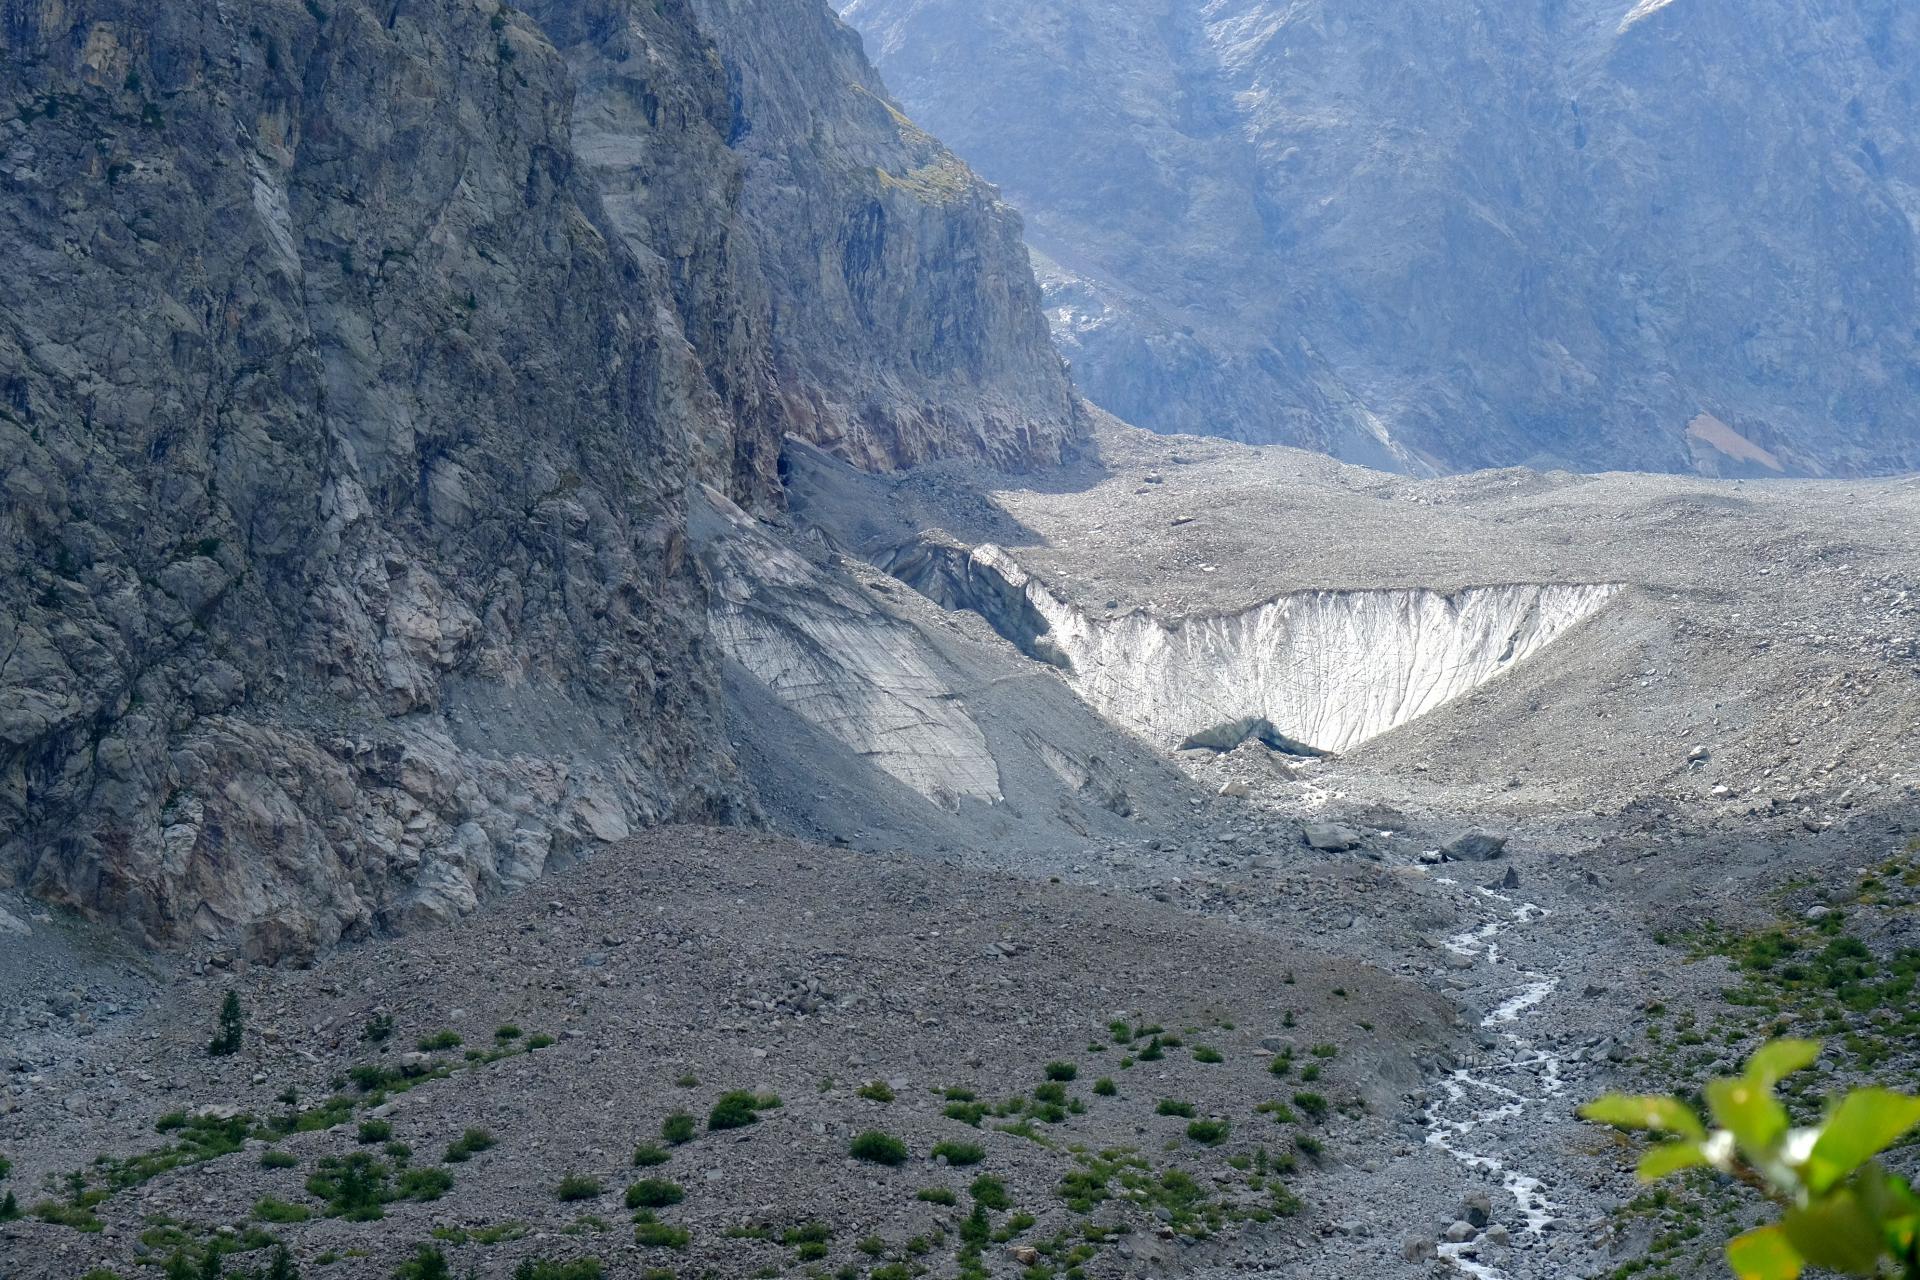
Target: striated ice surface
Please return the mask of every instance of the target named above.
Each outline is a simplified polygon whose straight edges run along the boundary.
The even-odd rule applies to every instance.
[[[969,575],[994,578],[1020,593],[1044,627],[1044,649],[1064,667],[1077,692],[1099,711],[1169,749],[1201,731],[1234,721],[1263,718],[1289,738],[1327,752],[1342,752],[1429,712],[1538,652],[1598,610],[1621,589],[1615,584],[1507,584],[1443,592],[1421,589],[1323,590],[1287,594],[1237,612],[1167,620],[1142,611],[1104,617],[1061,598],[994,544],[971,551]]]

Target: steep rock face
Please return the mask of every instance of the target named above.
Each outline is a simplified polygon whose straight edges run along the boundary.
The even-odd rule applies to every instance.
[[[586,840],[620,838],[636,822],[733,810],[698,574],[685,552],[683,488],[707,456],[732,456],[734,427],[672,320],[657,271],[610,244],[570,149],[568,71],[532,24],[490,3],[259,3],[236,10],[104,0],[8,0],[0,10],[0,145],[10,185],[0,207],[0,492],[7,572],[0,587],[0,875],[162,939],[243,934],[258,955],[312,949],[360,929],[458,911]]]
[[[790,431],[871,470],[966,454],[1012,468],[1055,461],[1085,427],[1078,404],[1051,344],[1017,216],[953,154],[901,115],[864,55],[859,38],[817,0],[692,0],[719,47],[737,109],[732,142],[745,164],[744,207],[771,295],[774,378]]]
[[[1010,214],[931,142],[913,143],[858,73],[854,40],[810,0],[698,14],[685,5],[556,0],[523,13],[488,0],[267,0],[239,8],[107,0],[0,0],[0,428],[0,878],[165,940],[236,936],[260,957],[311,951],[356,932],[455,914],[578,848],[663,818],[736,818],[742,804],[724,734],[706,574],[688,548],[687,492],[702,483],[748,510],[777,505],[779,435],[795,423],[873,468],[955,453],[1015,464],[1053,458],[1077,424]],[[755,27],[735,36],[761,70],[715,48],[722,23],[774,18],[835,45],[837,62]],[[916,157],[953,177],[939,195],[894,192]],[[781,217],[759,174],[776,163],[806,195]],[[806,235],[841,224],[879,229],[830,244],[805,260]],[[868,307],[829,332],[835,278]],[[796,154],[744,145],[745,141],[829,135]]]
[[[1015,468],[1055,461],[1084,428],[1079,408],[1051,342],[1016,215],[950,153],[901,116],[862,53],[858,38],[817,0],[694,0],[652,7],[613,0],[536,0],[528,7],[568,57],[580,84],[575,138],[604,195],[610,219],[642,259],[657,254],[675,283],[692,341],[728,369],[720,392],[746,421],[767,421],[870,470],[887,470],[943,457],[972,456]],[[674,38],[710,41],[723,73],[700,98],[662,100],[647,59]],[[741,305],[719,316],[686,306],[684,285],[716,273],[733,280]],[[760,364],[751,368],[741,353],[757,349]]]
[[[1557,0],[1529,5],[1460,0],[1222,0],[1204,5],[1153,0],[853,0],[846,8],[906,106],[1023,209],[1047,286],[1057,337],[1090,399],[1140,426],[1290,443],[1413,471],[1521,463],[1755,474],[1888,471],[1920,465],[1920,336],[1914,328],[1920,154],[1909,127],[1920,91],[1920,10],[1893,0],[1810,7],[1790,0]]]

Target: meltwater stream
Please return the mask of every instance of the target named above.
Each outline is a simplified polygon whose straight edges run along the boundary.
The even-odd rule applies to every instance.
[[[1485,923],[1447,939],[1446,949],[1491,967],[1507,964],[1521,984],[1482,1020],[1482,1026],[1497,1033],[1499,1047],[1485,1061],[1456,1071],[1439,1082],[1441,1095],[1427,1106],[1427,1143],[1440,1147],[1470,1171],[1497,1176],[1524,1215],[1526,1233],[1539,1236],[1562,1211],[1546,1194],[1542,1181],[1509,1167],[1501,1157],[1484,1152],[1483,1132],[1536,1109],[1564,1093],[1560,1056],[1535,1044],[1516,1030],[1525,1015],[1552,994],[1560,980],[1502,962],[1499,938],[1510,930],[1540,920],[1550,913],[1534,903],[1520,903],[1492,889],[1476,890],[1497,913]],[[1480,1259],[1485,1246],[1473,1240],[1440,1244],[1438,1253],[1461,1273],[1482,1280],[1504,1280],[1505,1273]]]

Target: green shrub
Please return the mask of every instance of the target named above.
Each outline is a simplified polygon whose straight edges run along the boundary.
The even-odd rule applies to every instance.
[[[298,1158],[288,1152],[270,1147],[263,1152],[260,1159],[261,1166],[270,1169],[289,1168],[297,1166]]]
[[[1209,1146],[1216,1146],[1225,1141],[1230,1129],[1230,1123],[1223,1119],[1208,1119],[1189,1122],[1186,1132],[1190,1140]]]
[[[671,1155],[666,1149],[654,1144],[641,1144],[634,1150],[632,1163],[636,1167],[651,1167],[666,1163],[671,1159]]]
[[[254,1216],[261,1221],[275,1223],[295,1223],[307,1221],[311,1215],[310,1210],[304,1206],[287,1202],[273,1197],[264,1197],[255,1203],[253,1211]]]
[[[459,1163],[467,1161],[474,1155],[490,1149],[496,1145],[496,1139],[484,1128],[472,1127],[465,1130],[446,1150],[442,1160],[449,1163]]]
[[[602,1265],[597,1259],[586,1258],[570,1260],[523,1259],[512,1273],[512,1280],[600,1280],[603,1274]]]
[[[1317,1093],[1303,1091],[1294,1093],[1292,1100],[1294,1105],[1303,1113],[1316,1122],[1324,1119],[1329,1110],[1329,1104],[1323,1096]]]
[[[1155,1036],[1149,1042],[1136,1056],[1139,1062],[1158,1061],[1165,1058],[1163,1043],[1160,1037]]]
[[[663,1179],[643,1179],[630,1185],[625,1194],[625,1203],[628,1209],[649,1208],[661,1208],[678,1203],[684,1198],[685,1192],[679,1184]]]
[[[566,1174],[556,1188],[556,1197],[563,1202],[574,1202],[596,1198],[602,1194],[603,1188],[601,1182],[591,1177],[570,1172]]]
[[[984,1103],[969,1100],[950,1102],[943,1110],[944,1116],[978,1128],[983,1120],[989,1113],[989,1109]]]
[[[691,1114],[681,1111],[670,1113],[663,1121],[661,1130],[663,1139],[671,1145],[682,1145],[692,1140],[696,1133],[696,1120]]]
[[[708,1130],[727,1130],[741,1128],[756,1123],[758,1119],[755,1095],[747,1091],[732,1091],[723,1095],[712,1108],[708,1120]]]
[[[1192,1056],[1196,1062],[1206,1064],[1218,1064],[1224,1062],[1224,1055],[1216,1048],[1201,1045],[1193,1047]]]
[[[1055,1106],[1063,1106],[1067,1099],[1066,1087],[1061,1083],[1049,1081],[1036,1087],[1033,1092],[1034,1098],[1042,1103]]]
[[[953,1191],[944,1187],[928,1187],[920,1190],[916,1197],[919,1201],[950,1207],[957,1203],[957,1197]]]
[[[1053,1061],[1045,1065],[1044,1072],[1046,1079],[1050,1081],[1067,1082],[1075,1080],[1077,1076],[1077,1067],[1074,1063],[1063,1061]]]
[[[387,1120],[374,1119],[364,1121],[358,1126],[357,1139],[363,1145],[384,1142],[391,1138],[392,1126]]]
[[[405,1169],[399,1173],[396,1184],[397,1194],[400,1198],[422,1202],[437,1200],[453,1187],[453,1177],[445,1169],[436,1167]]]
[[[1286,1076],[1293,1070],[1293,1061],[1290,1055],[1283,1053],[1274,1057],[1270,1063],[1269,1068],[1270,1072],[1277,1076]]]
[[[390,1172],[383,1162],[364,1152],[356,1152],[344,1158],[323,1157],[305,1183],[309,1193],[326,1202],[325,1216],[343,1218],[350,1221],[374,1221],[384,1216],[382,1205],[393,1197],[390,1188]]]
[[[459,1047],[463,1042],[461,1037],[450,1029],[444,1029],[417,1041],[419,1051],[427,1053],[448,1050]]]
[[[896,1095],[892,1089],[886,1082],[879,1080],[874,1080],[860,1087],[857,1092],[860,1097],[882,1103],[890,1103],[894,1101]]]
[[[1321,1043],[1313,1046],[1310,1051],[1313,1056],[1324,1059],[1330,1059],[1336,1057],[1339,1051],[1336,1045],[1329,1043]]]
[[[637,1223],[635,1229],[635,1242],[649,1248],[683,1249],[689,1242],[690,1234],[687,1229],[649,1219]]]
[[[950,1166],[961,1167],[977,1164],[985,1158],[985,1149],[977,1144],[949,1141],[942,1141],[934,1145],[931,1153],[935,1158],[944,1157]]]
[[[361,1037],[366,1042],[383,1045],[392,1035],[395,1029],[394,1018],[389,1014],[381,1013],[370,1016],[362,1028]]]
[[[526,1039],[526,1047],[531,1050],[540,1050],[555,1044],[555,1038],[551,1035],[544,1033],[535,1033]]]
[[[444,1255],[437,1247],[423,1244],[418,1246],[414,1257],[404,1262],[393,1272],[394,1280],[452,1280],[452,1273]]]
[[[1010,1207],[1011,1199],[1003,1181],[990,1175],[981,1175],[973,1180],[969,1187],[969,1192],[976,1204],[990,1210],[1004,1210]]]
[[[103,1229],[103,1225],[88,1206],[62,1203],[48,1200],[35,1204],[33,1208],[34,1216],[50,1224],[64,1226],[85,1233],[98,1233]]]
[[[1133,1031],[1125,1021],[1116,1020],[1107,1024],[1112,1039],[1117,1043],[1123,1044],[1129,1042],[1133,1037]]]
[[[888,1166],[899,1166],[908,1160],[908,1151],[904,1144],[889,1135],[873,1130],[867,1130],[855,1136],[849,1146],[849,1153],[856,1159]]]
[[[1914,1237],[1920,1197],[1905,1179],[1886,1170],[1875,1158],[1920,1126],[1920,1099],[1875,1086],[1854,1090],[1830,1107],[1820,1125],[1797,1130],[1773,1090],[1782,1079],[1815,1064],[1821,1050],[1818,1041],[1785,1039],[1767,1042],[1753,1052],[1741,1076],[1711,1080],[1702,1091],[1717,1131],[1711,1134],[1692,1107],[1675,1097],[1606,1095],[1580,1109],[1584,1118],[1622,1128],[1651,1130],[1671,1139],[1649,1149],[1639,1161],[1638,1174],[1646,1182],[1702,1166],[1759,1189],[1782,1208],[1780,1220],[1752,1228],[1727,1242],[1726,1257],[1735,1274],[1755,1280],[1794,1280],[1806,1267],[1859,1275],[1887,1274],[1920,1275],[1920,1245]]]
[[[1171,1116],[1192,1119],[1196,1113],[1195,1106],[1191,1103],[1170,1099],[1161,1099],[1156,1108],[1156,1114],[1163,1116]]]
[[[22,1215],[15,1194],[9,1190],[0,1197],[0,1222],[4,1222],[18,1220]]]
[[[497,1041],[504,1043],[521,1038],[523,1034],[521,1028],[513,1024],[504,1024],[496,1028],[495,1037]]]
[[[1109,1077],[1101,1077],[1095,1081],[1092,1090],[1095,1095],[1109,1097],[1117,1095],[1118,1091],[1115,1082]]]

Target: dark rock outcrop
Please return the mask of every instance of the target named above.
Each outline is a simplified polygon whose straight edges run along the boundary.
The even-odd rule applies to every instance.
[[[236,936],[257,956],[310,952],[352,933],[457,913],[580,847],[664,818],[740,817],[701,568],[687,550],[687,493],[703,483],[751,510],[779,503],[775,458],[797,402],[817,407],[797,425],[873,467],[959,452],[1015,465],[1054,456],[1076,425],[1008,214],[948,157],[946,202],[892,194],[893,169],[845,172],[830,153],[787,157],[818,220],[770,222],[750,137],[796,129],[860,138],[886,103],[837,128],[848,67],[796,64],[775,91],[753,90],[756,28],[723,56],[702,16],[683,4],[551,3],[530,14],[484,0],[263,0],[243,6],[149,4],[135,0],[0,1],[0,559],[0,881],[117,921],[155,941]],[[819,337],[843,345],[838,364],[805,356],[824,303],[785,305],[767,282],[813,231],[863,206],[885,230],[849,272],[892,344],[858,353],[862,328]],[[763,6],[799,28],[838,29],[810,0]],[[918,353],[969,348],[941,325],[972,334],[972,361],[954,369],[927,368]],[[820,101],[812,125],[744,113]],[[716,8],[715,26],[753,15]]]
[[[943,457],[975,456],[1012,469],[1054,462],[1084,429],[1083,414],[1051,344],[1017,215],[943,146],[912,125],[891,102],[853,34],[818,0],[684,0],[652,7],[613,0],[534,0],[527,8],[555,38],[580,81],[576,143],[603,193],[610,220],[642,259],[657,254],[674,282],[689,336],[710,364],[724,369],[720,392],[743,419],[766,421],[869,470],[887,470]],[[664,99],[650,64],[663,43],[710,40],[724,77],[676,99]],[[730,280],[737,306],[719,315],[700,309],[698,284],[717,276]]]
[[[1059,339],[1088,398],[1140,427],[1300,445],[1411,472],[1519,464],[1759,475],[1890,472],[1920,466],[1920,338],[1911,321],[1920,302],[1920,150],[1913,139],[1920,8],[1892,0],[1809,7],[1794,0],[1559,0],[1522,5],[1448,0],[1240,0],[1204,5],[1141,0],[854,0],[843,6],[906,107],[1023,209]]]

